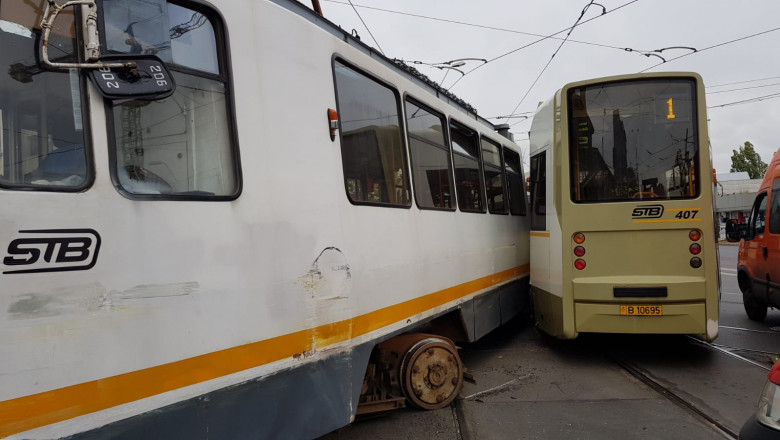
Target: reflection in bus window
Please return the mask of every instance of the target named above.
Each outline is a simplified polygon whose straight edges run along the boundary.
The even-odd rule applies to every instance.
[[[507,204],[505,204],[503,162],[501,156],[501,147],[488,139],[482,138],[481,143],[484,172],[485,184],[487,196],[487,204],[488,208],[491,213],[507,213]]]
[[[484,192],[482,186],[482,180],[480,170],[478,141],[476,132],[452,120],[450,126],[451,142],[452,146],[458,204],[461,211],[468,212],[485,212]]]
[[[405,152],[402,140],[397,94],[389,88],[338,61],[334,63],[339,116],[341,124],[342,157],[346,190],[349,198],[354,203],[367,203],[406,207],[411,206],[411,198]]]
[[[168,62],[177,86],[172,97],[153,102],[131,101],[117,103],[112,107],[115,148],[116,178],[122,190],[132,195],[175,195],[230,198],[236,195],[239,188],[237,166],[228,116],[229,110],[226,77],[220,76],[214,24],[201,12],[166,3],[160,0],[118,2],[105,0],[104,7],[109,49],[114,52],[155,54]],[[187,74],[180,70],[179,66],[188,68]],[[164,24],[164,32],[159,31]]]
[[[509,207],[511,215],[526,215],[526,198],[521,163],[519,154],[505,147],[503,150],[505,162],[505,167],[507,179],[507,185],[509,196]]]
[[[661,80],[599,84],[571,89],[568,94],[570,124],[569,145],[571,168],[571,198],[576,202],[627,201],[642,199],[668,199],[696,197],[699,193],[700,177],[698,149],[697,117],[694,104],[695,86],[692,80],[683,79],[667,80]]]
[[[77,71],[51,71],[43,69],[38,61],[41,10],[31,2],[6,2],[0,4],[0,63],[6,73],[0,80],[0,128],[2,132],[0,139],[0,186],[8,188],[26,188],[56,190],[81,190],[88,185],[88,170],[81,97],[81,79]],[[76,34],[72,7],[61,12],[54,24],[49,42],[49,55],[53,62],[75,62],[74,47]]]
[[[417,204],[420,208],[431,208],[454,209],[454,201],[452,191],[452,171],[449,152],[445,138],[443,116],[435,113],[407,100],[405,104],[406,108],[407,129]]]

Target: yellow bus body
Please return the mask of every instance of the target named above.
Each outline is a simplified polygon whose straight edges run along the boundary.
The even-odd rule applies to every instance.
[[[698,335],[711,342],[718,335],[719,297],[718,259],[713,204],[713,186],[710,180],[711,160],[708,141],[703,82],[696,73],[662,73],[629,75],[572,83],[559,90],[552,99],[539,106],[531,130],[531,159],[544,155],[546,198],[544,227],[533,228],[531,234],[531,286],[537,327],[547,333],[562,339],[576,338],[579,333],[686,334]],[[595,84],[658,78],[683,78],[695,81],[698,142],[699,191],[696,196],[683,199],[643,199],[593,203],[575,203],[570,194],[571,181],[567,95],[569,89]],[[585,254],[579,257],[574,254],[576,232],[584,234]],[[578,257],[587,263],[583,270],[574,267]],[[693,256],[702,261],[701,267],[692,267]],[[691,246],[695,243],[700,246],[699,254],[692,254]],[[644,210],[655,210],[651,216],[637,216]],[[693,240],[690,231],[698,231],[700,238]],[[531,207],[537,215],[540,208],[535,205]]]

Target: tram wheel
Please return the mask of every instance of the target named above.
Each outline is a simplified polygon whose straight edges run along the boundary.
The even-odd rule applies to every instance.
[[[417,342],[408,349],[400,366],[401,384],[403,393],[411,404],[420,408],[428,410],[438,409],[448,406],[455,398],[463,385],[463,365],[454,345],[446,340],[438,338],[425,338]]]
[[[749,319],[759,322],[763,322],[765,320],[767,313],[767,306],[760,303],[753,294],[751,286],[748,286],[743,292],[743,304]]]

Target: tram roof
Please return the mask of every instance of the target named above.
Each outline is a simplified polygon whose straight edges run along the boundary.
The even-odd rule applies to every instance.
[[[406,77],[436,97],[459,109],[467,115],[497,131],[499,127],[486,119],[478,115],[476,108],[442,87],[413,67],[400,60],[388,58],[376,49],[363,42],[359,38],[344,30],[337,24],[320,15],[299,1],[293,0],[271,0],[272,2],[297,14],[361,51],[367,55]]]

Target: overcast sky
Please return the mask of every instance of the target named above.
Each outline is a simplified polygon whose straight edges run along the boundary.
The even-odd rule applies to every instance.
[[[355,30],[366,44],[380,48],[387,57],[404,60],[475,107],[480,115],[495,123],[510,123],[517,143],[527,152],[530,119],[493,119],[510,113],[531,115],[538,102],[545,100],[567,83],[584,79],[637,72],[692,71],[699,73],[705,81],[710,135],[715,166],[719,173],[730,171],[732,150],[750,141],[767,164],[780,144],[780,0],[603,0],[590,6],[562,45],[569,28],[577,22],[588,0],[352,0],[353,8],[347,0],[320,0],[324,15],[347,31]],[[490,62],[470,61],[458,68],[467,75],[427,65],[463,58],[482,58]],[[697,53],[687,49],[657,50],[675,46],[695,47]],[[536,41],[560,31],[555,37]]]

